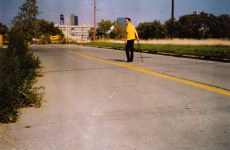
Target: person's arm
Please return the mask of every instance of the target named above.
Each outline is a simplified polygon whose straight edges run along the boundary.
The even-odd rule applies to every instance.
[[[128,34],[128,27],[127,25],[126,30],[125,43],[126,44],[127,44]]]
[[[126,33],[125,40],[125,44],[127,44],[129,32],[130,32],[130,26],[129,23],[126,27]]]
[[[127,44],[128,34],[127,30],[126,32],[125,43],[126,44]]]
[[[137,40],[138,41],[139,41],[139,37],[137,31],[135,29],[135,36]]]

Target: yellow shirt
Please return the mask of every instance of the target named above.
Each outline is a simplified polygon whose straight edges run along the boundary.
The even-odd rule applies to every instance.
[[[135,36],[136,29],[135,28],[131,23],[129,23],[126,28],[127,36],[127,40],[135,40],[136,39]]]

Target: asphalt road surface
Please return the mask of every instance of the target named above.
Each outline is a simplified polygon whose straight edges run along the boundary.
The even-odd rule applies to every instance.
[[[135,53],[134,63],[126,63],[125,52],[116,50],[87,47],[83,47],[71,45],[45,45],[43,46],[31,46],[35,53],[42,60],[43,66],[44,77],[40,78],[38,84],[45,87],[45,100],[41,108],[35,108],[23,109],[19,122],[14,124],[6,125],[0,125],[0,149],[3,150],[226,150],[230,148],[230,63],[225,63],[208,61],[148,54],[143,54],[144,63],[141,62],[139,53]]]

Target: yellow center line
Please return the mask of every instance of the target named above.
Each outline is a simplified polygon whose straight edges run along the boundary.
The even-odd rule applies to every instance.
[[[109,64],[110,64],[126,68],[133,70],[134,70],[155,76],[163,78],[174,81],[186,84],[192,86],[197,87],[203,89],[204,89],[215,92],[225,95],[230,96],[230,91],[224,90],[220,88],[215,87],[191,81],[167,75],[155,72],[141,67],[135,66],[131,64],[125,63],[120,63],[107,60],[98,58],[84,54],[79,52],[69,51],[70,53],[74,54],[88,58],[102,62]]]

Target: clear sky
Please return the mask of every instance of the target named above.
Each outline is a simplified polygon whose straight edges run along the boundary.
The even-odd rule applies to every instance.
[[[163,22],[171,17],[171,0],[97,0],[97,20],[104,19],[108,19],[112,21],[116,20],[117,17],[130,17],[134,25],[138,25],[139,22],[152,21],[156,19]],[[40,11],[42,12],[39,17],[45,19],[52,21],[56,23],[59,23],[60,14],[64,14],[65,18],[69,18],[69,15],[73,13],[79,17],[79,25],[87,23],[93,25],[93,8],[94,0],[37,0]],[[175,16],[177,19],[181,16],[186,14],[190,14],[196,10],[214,14],[214,15],[229,14],[230,16],[230,0],[175,0]],[[1,22],[9,26],[11,21],[18,11],[19,6],[27,0],[0,0],[0,22]]]

